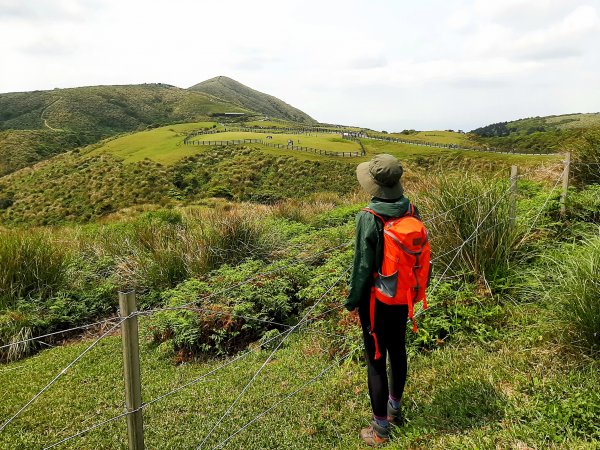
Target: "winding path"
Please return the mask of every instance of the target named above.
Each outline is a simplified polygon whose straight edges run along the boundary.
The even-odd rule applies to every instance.
[[[51,106],[55,105],[58,101],[62,100],[62,97],[60,97],[54,101],[44,108],[41,113],[40,117],[43,121],[44,122],[44,126],[53,131],[65,131],[61,129],[54,128],[48,124],[48,120],[44,117],[44,115]]]

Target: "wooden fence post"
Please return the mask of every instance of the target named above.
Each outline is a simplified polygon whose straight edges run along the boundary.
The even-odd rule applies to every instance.
[[[138,323],[137,316],[133,315],[121,323],[123,350],[123,361],[125,388],[125,394],[126,408],[129,413],[126,417],[127,421],[128,437],[129,450],[144,450],[143,414],[141,408],[142,404],[140,367],[139,354]],[[135,298],[135,291],[119,292],[119,297],[120,315],[124,318],[129,316],[137,310]]]
[[[514,226],[516,219],[517,194],[518,167],[516,165],[512,165],[511,169],[510,182],[510,191],[511,195],[510,202],[510,223]]]
[[[567,152],[565,156],[564,165],[564,169],[562,183],[562,191],[560,199],[560,214],[563,218],[566,214],[566,200],[568,192],[570,171],[571,159],[571,152]]]

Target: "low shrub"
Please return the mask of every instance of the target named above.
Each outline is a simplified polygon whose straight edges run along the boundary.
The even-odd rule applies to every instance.
[[[573,155],[571,169],[571,175],[573,182],[580,185],[593,184],[600,184],[600,130],[589,130],[578,140],[573,145]]]
[[[163,294],[164,307],[177,307],[189,304],[193,309],[181,309],[155,313],[149,320],[149,327],[156,342],[169,342],[173,350],[185,358],[198,354],[221,355],[229,354],[260,338],[268,330],[284,330],[293,323],[301,305],[297,292],[307,284],[310,274],[307,266],[299,265],[286,268],[278,272],[256,277],[247,283],[241,284],[244,280],[254,277],[258,272],[265,272],[266,266],[262,261],[249,261],[236,267],[224,266],[216,271],[205,281],[190,279]],[[274,267],[283,267],[285,263],[280,261]]]

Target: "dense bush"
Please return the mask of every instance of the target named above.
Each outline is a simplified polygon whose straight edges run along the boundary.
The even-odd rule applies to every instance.
[[[274,329],[285,330],[297,314],[302,303],[297,292],[306,285],[310,274],[308,267],[299,264],[270,275],[255,277],[256,273],[265,271],[266,265],[258,261],[250,261],[236,267],[224,266],[212,274],[208,280],[204,282],[193,279],[183,283],[176,288],[164,293],[164,303],[166,307],[176,307],[190,304],[198,310],[175,310],[156,313],[150,318],[150,325],[155,341],[168,345],[183,356],[188,356],[196,353],[223,355],[239,349],[261,337],[264,332]],[[247,283],[236,286],[247,279],[252,279]],[[268,323],[275,322],[283,325]],[[283,267],[284,262],[278,264]]]

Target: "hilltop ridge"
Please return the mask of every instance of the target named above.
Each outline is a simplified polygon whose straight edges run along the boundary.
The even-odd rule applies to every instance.
[[[253,89],[237,81],[225,76],[217,76],[190,87],[189,90],[208,94],[234,104],[240,107],[253,110],[275,118],[297,122],[312,124],[317,121],[302,111],[275,97]]]
[[[179,122],[195,122],[205,120],[216,114],[229,113],[244,113],[248,116],[265,115],[307,123],[315,123],[313,119],[301,111],[274,97],[254,90],[227,77],[220,77],[221,81],[216,86],[210,79],[190,89],[185,89],[162,83],[148,83],[133,85],[108,85],[6,93],[0,94],[0,177],[14,171],[74,148],[97,142],[102,139],[125,132],[137,131]]]

